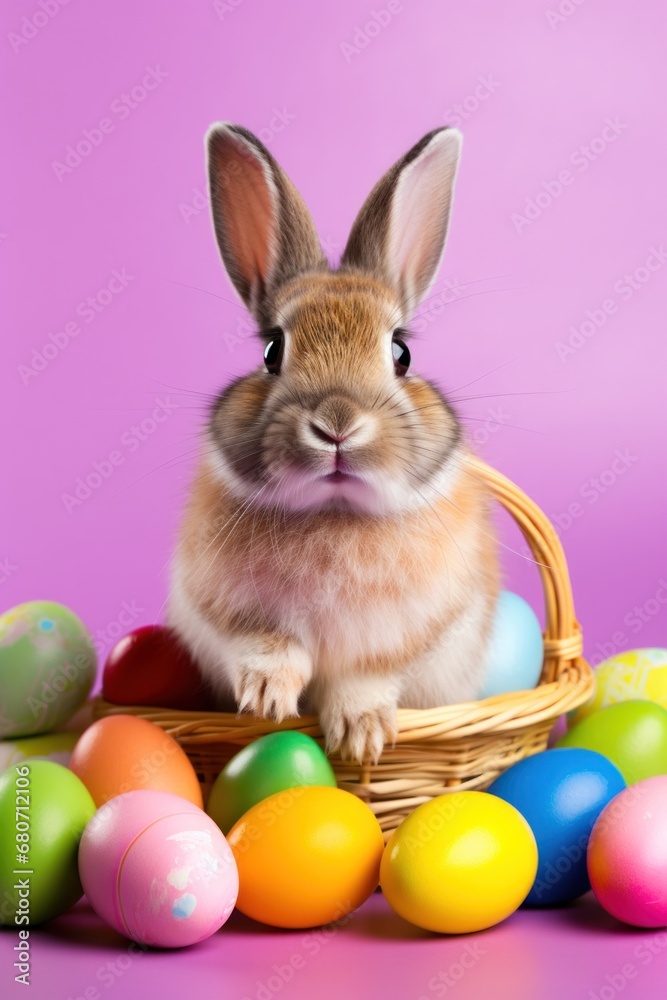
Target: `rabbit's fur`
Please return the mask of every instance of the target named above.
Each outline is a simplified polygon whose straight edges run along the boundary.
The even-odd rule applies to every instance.
[[[377,760],[386,741],[394,739],[397,706],[424,708],[476,698],[483,684],[486,649],[499,583],[497,553],[485,489],[465,467],[465,446],[456,414],[437,388],[402,365],[410,313],[422,299],[436,274],[444,246],[460,146],[457,130],[439,129],[426,136],[378,182],[357,218],[338,270],[331,270],[323,257],[312,220],[294,187],[263,145],[242,127],[220,123],[208,135],[209,172],[215,232],[230,279],[255,318],[268,348],[267,364],[228,385],[215,403],[175,553],[168,619],[193,654],[224,707],[234,707],[278,720],[304,709],[318,711],[329,749],[358,760]]]

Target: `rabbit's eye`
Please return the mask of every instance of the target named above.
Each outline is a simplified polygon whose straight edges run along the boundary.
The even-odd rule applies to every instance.
[[[279,327],[271,331],[269,335],[271,338],[268,342],[264,352],[264,361],[267,371],[271,374],[279,375],[283,354],[283,332]]]
[[[409,350],[403,340],[395,336],[392,341],[392,351],[396,375],[402,376],[406,374],[409,368],[411,359]]]

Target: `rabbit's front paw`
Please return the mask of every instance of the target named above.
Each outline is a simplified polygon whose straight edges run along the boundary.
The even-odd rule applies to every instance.
[[[367,762],[377,763],[385,744],[393,744],[397,735],[395,706],[383,705],[384,706],[353,711],[349,708],[338,713],[326,713],[322,721],[326,737],[327,752],[338,752],[343,759],[355,760],[360,763]]]
[[[310,672],[309,666],[302,662],[303,658],[286,655],[282,653],[258,654],[247,659],[240,665],[235,683],[235,695],[239,710],[279,722],[286,717],[298,716],[298,704],[299,698],[309,678]]]

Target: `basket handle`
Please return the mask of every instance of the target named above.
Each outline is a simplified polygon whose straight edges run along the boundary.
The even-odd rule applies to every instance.
[[[562,545],[551,522],[541,509],[513,482],[475,455],[468,455],[468,469],[487,486],[492,494],[507,510],[517,523],[525,538],[537,563],[545,595],[546,626],[544,634],[545,655],[541,681],[554,681],[566,663],[582,656],[583,644],[581,626],[576,619],[570,579]]]

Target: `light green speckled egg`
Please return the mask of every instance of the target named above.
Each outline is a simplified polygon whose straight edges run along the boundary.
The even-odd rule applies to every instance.
[[[79,618],[67,608],[55,602],[33,601],[15,607],[0,617],[0,738],[27,736],[46,733],[63,724],[83,703],[91,689],[96,673],[96,655],[90,634]]]

